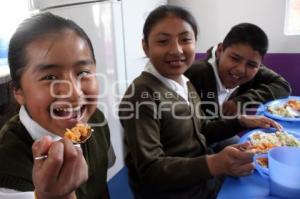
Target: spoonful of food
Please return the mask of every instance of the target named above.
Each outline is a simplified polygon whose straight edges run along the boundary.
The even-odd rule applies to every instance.
[[[66,138],[70,140],[75,146],[79,146],[87,141],[91,136],[93,131],[94,131],[88,124],[82,123],[77,123],[74,128],[69,129],[67,128],[64,134],[64,138]],[[40,160],[45,159],[49,156],[46,154],[44,155],[38,156],[34,158],[36,160]]]
[[[87,124],[81,123],[77,123],[76,126],[70,129],[67,128],[65,134],[64,132],[64,137],[68,139],[75,144],[81,144],[85,142],[91,137],[92,133],[94,130]]]

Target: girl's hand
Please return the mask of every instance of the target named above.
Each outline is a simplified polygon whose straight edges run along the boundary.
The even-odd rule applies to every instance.
[[[250,143],[244,143],[242,144],[238,144],[225,147],[222,151],[216,154],[210,155],[207,156],[207,160],[208,166],[212,175],[215,176],[221,175],[240,176],[244,176],[252,174],[254,169],[253,156],[255,154],[255,150],[249,149],[251,148],[251,147]],[[246,150],[245,152],[245,148],[250,150]]]
[[[40,140],[35,142],[32,147],[33,156],[36,157],[46,154],[49,156],[45,159],[41,160],[34,160],[33,173],[32,171],[33,178],[33,182],[35,187],[35,191],[38,199],[75,199],[76,197],[74,191],[83,183],[88,179],[88,168],[85,160],[83,156],[81,148],[73,145],[69,140],[62,140],[53,142],[50,137],[46,136]]]
[[[264,128],[268,128],[273,127],[280,131],[284,128],[281,125],[275,121],[264,116],[252,115],[250,116],[246,115],[242,115],[241,117],[240,115],[239,121],[242,126],[249,128],[258,128],[256,127]]]

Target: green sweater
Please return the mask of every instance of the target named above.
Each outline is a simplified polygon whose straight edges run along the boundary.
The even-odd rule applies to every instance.
[[[0,158],[1,162],[0,167],[0,187],[18,190],[19,191],[34,191],[34,186],[32,180],[33,157],[31,148],[33,141],[30,135],[20,121],[18,115],[15,115],[10,121],[6,123],[0,131]],[[105,120],[105,125],[101,126],[93,127],[94,132],[89,140],[85,143],[81,145],[83,153],[88,165],[89,171],[89,177],[88,181],[80,186],[76,191],[77,199],[102,199],[109,198],[106,179],[107,179],[108,157],[108,150],[110,146],[110,135],[108,126],[104,116],[98,109],[90,119],[89,123],[103,123]]]
[[[237,120],[223,120],[211,122],[202,119],[202,115],[199,108],[200,100],[195,91],[192,85],[188,82],[189,97],[190,107],[184,99],[175,92],[167,87],[153,75],[144,71],[133,83],[126,92],[125,96],[120,104],[119,114],[121,122],[124,128],[125,138],[125,144],[127,153],[125,162],[128,167],[130,183],[133,189],[135,197],[141,199],[166,199],[170,198],[183,199],[206,198],[207,190],[207,182],[212,177],[208,169],[205,154],[207,154],[207,143],[217,141],[232,136],[241,130]]]

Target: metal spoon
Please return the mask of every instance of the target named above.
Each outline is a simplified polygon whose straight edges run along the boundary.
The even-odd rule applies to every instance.
[[[94,131],[92,128],[90,128],[87,135],[85,136],[81,136],[79,141],[75,140],[71,140],[70,138],[70,141],[75,145],[77,145],[85,143],[91,136]],[[70,131],[72,131],[71,129]]]
[[[91,136],[94,131],[94,129],[90,129],[90,132],[89,130],[87,136],[83,137],[80,138],[83,138],[79,141],[77,141],[71,140],[71,142],[75,145],[73,146],[80,147],[80,144],[82,144],[86,142]],[[41,156],[34,157],[35,160],[43,160],[49,157],[48,156],[46,153],[45,155],[41,155]]]

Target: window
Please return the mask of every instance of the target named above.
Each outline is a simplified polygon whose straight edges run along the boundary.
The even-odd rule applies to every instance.
[[[4,1],[2,0],[0,3],[0,26],[1,24],[0,31],[0,66],[3,65],[7,64],[7,52],[8,44],[9,40],[17,27],[21,21],[22,21],[29,16],[28,1],[24,0],[8,0]]]
[[[284,34],[287,35],[300,35],[300,0],[286,0],[285,21]]]

